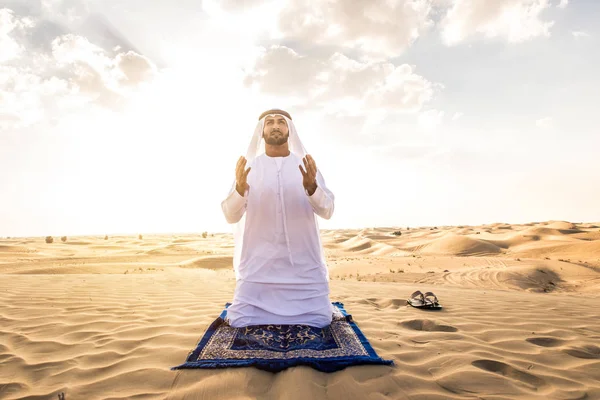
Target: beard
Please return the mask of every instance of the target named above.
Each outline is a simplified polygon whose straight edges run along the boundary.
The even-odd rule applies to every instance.
[[[275,131],[276,132],[272,132],[264,137],[266,144],[278,146],[283,144],[287,142],[288,138],[289,135],[284,135],[283,133]]]

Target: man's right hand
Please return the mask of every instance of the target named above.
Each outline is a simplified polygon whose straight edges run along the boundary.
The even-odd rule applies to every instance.
[[[247,178],[249,171],[250,173],[251,167],[245,169],[247,161],[243,156],[237,161],[236,172],[236,189],[238,193],[242,196],[244,196],[244,193],[250,188],[247,182]]]

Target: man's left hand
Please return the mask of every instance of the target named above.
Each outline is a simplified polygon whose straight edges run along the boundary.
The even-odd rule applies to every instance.
[[[307,155],[303,158],[304,168],[303,170],[302,165],[299,165],[300,172],[302,173],[303,179],[303,186],[310,196],[316,191],[317,187],[316,177],[317,173],[317,168],[316,164],[314,160],[310,155]]]

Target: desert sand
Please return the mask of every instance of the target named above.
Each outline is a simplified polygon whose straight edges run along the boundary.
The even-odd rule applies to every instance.
[[[321,231],[331,278],[331,301],[342,301],[381,358],[394,360],[394,366],[357,366],[329,374],[300,366],[275,374],[252,368],[171,371],[170,367],[181,364],[232,296],[236,284],[232,269],[233,238],[231,234],[181,235],[105,236],[54,237],[54,243],[46,243],[43,237],[0,239],[0,399],[57,399],[62,392],[66,399],[422,399],[600,399],[600,223],[549,221],[515,225],[499,223],[480,226],[396,227],[370,229]],[[437,312],[419,310],[406,305],[406,298],[415,290],[435,292],[444,308]]]

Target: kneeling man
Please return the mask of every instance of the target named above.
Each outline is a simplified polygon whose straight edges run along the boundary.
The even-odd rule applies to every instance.
[[[334,195],[326,186],[313,158],[307,154],[299,138],[289,113],[281,110],[269,110],[260,115],[251,144],[245,157],[240,157],[236,167],[236,179],[228,196],[221,204],[227,223],[234,224],[235,247],[233,264],[236,276],[236,287],[233,301],[227,310],[227,322],[233,327],[267,324],[303,324],[321,328],[331,324],[333,309],[329,297],[329,275],[319,234],[317,215],[328,220],[334,212]]]

